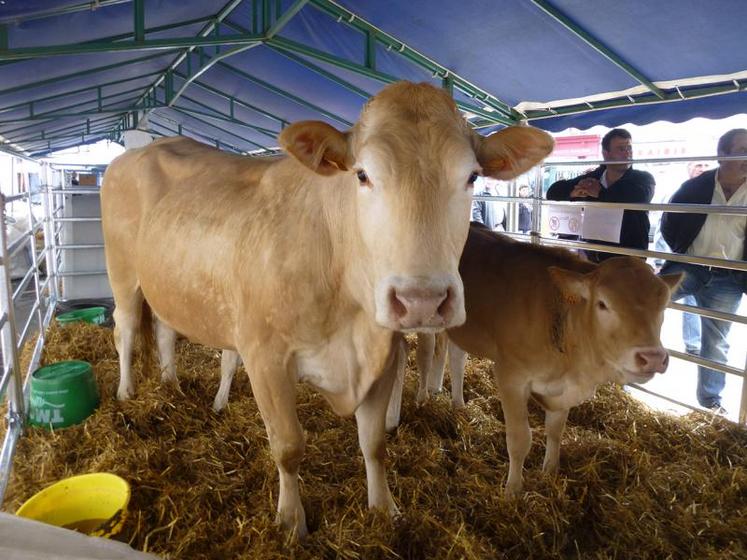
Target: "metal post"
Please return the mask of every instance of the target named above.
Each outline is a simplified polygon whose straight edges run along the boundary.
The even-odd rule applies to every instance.
[[[3,372],[10,371],[10,379],[8,387],[8,430],[0,456],[0,504],[4,496],[11,468],[16,442],[23,428],[25,406],[23,395],[23,382],[18,358],[16,322],[12,295],[13,291],[10,276],[8,272],[10,264],[5,223],[6,217],[6,208],[5,195],[0,194],[0,255],[2,259],[0,266],[0,313],[6,313],[7,321],[2,327],[0,334],[3,356]],[[9,362],[10,368],[4,367]]]
[[[49,288],[50,306],[54,304],[59,298],[57,282],[57,274],[55,253],[54,246],[53,212],[54,204],[53,205],[54,196],[53,191],[54,187],[47,183],[44,188],[43,204],[44,218],[44,235],[45,255]]]
[[[542,183],[544,172],[544,163],[535,168],[535,181],[533,191],[531,229],[531,242],[535,244],[541,244],[541,235],[540,231],[542,222],[541,217],[542,206],[541,202],[542,196]]]
[[[44,327],[43,323],[42,300],[42,296],[40,288],[40,281],[38,257],[36,247],[36,230],[34,222],[32,199],[32,194],[29,186],[27,205],[28,218],[31,229],[31,234],[29,238],[30,249],[32,266],[34,271],[34,284],[35,296],[37,303],[37,317],[39,332],[42,335]]]
[[[739,413],[738,418],[739,423],[743,424],[747,424],[747,357],[745,363],[745,367],[743,371],[742,380],[742,389],[741,396]]]

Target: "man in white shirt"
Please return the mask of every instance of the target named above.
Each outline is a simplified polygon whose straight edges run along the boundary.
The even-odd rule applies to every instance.
[[[661,229],[663,236],[674,252],[696,256],[720,258],[734,261],[747,260],[747,244],[745,240],[747,217],[738,215],[711,214],[663,213]],[[719,138],[717,152],[719,156],[746,156],[744,160],[720,161],[718,169],[706,172],[685,182],[672,198],[671,203],[692,203],[747,208],[747,129],[732,129]],[[688,274],[672,299],[676,300],[688,295],[694,295],[698,306],[734,314],[738,308],[746,285],[747,272],[668,261],[662,268],[662,274],[683,271]],[[726,339],[730,328],[729,322],[702,317],[701,354],[703,358],[726,363],[729,346]],[[721,404],[721,394],[725,383],[724,374],[699,365],[697,393],[698,403],[720,414],[726,413]]]

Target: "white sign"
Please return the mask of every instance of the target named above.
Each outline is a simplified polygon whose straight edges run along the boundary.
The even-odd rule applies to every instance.
[[[579,235],[581,232],[581,227],[583,219],[582,211],[584,207],[578,206],[550,206],[548,214],[547,222],[550,233],[555,234],[564,234]]]
[[[620,244],[621,228],[624,210],[613,208],[584,208],[584,214],[581,232],[581,237],[590,240],[599,240]]]

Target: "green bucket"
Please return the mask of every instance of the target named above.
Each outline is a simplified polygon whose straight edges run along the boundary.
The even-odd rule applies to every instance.
[[[35,370],[31,375],[30,390],[29,422],[33,425],[55,428],[61,428],[79,423],[89,416],[99,404],[99,396],[91,365],[84,361],[61,361]]]
[[[90,307],[72,311],[57,315],[55,320],[60,324],[67,324],[77,322],[85,322],[99,325],[104,323],[106,320],[106,307]]]

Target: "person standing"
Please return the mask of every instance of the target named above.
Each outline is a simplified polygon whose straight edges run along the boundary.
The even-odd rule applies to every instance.
[[[518,207],[518,229],[520,232],[525,234],[531,231],[532,227],[532,208],[529,202],[519,202]],[[531,195],[530,189],[528,185],[521,185],[518,190],[518,195],[523,198],[528,199]]]
[[[745,243],[746,217],[737,215],[675,213],[665,212],[662,218],[661,234],[675,253],[732,260],[747,260],[747,243]],[[671,299],[677,300],[689,295],[694,296],[699,307],[735,314],[747,285],[747,273],[733,270],[671,261],[667,261],[662,268],[663,275],[683,270],[686,274],[685,279]],[[671,203],[689,203],[747,207],[747,164],[747,160],[720,161],[717,169],[705,172],[685,182],[672,197]],[[701,356],[714,361],[726,363],[729,348],[727,337],[731,323],[701,316]],[[699,365],[696,396],[700,405],[719,414],[727,414],[721,403],[721,394],[725,385],[725,374]],[[747,129],[731,129],[718,140],[717,151],[718,156],[747,156]]]
[[[608,132],[602,139],[602,152],[605,163],[593,170],[574,179],[558,181],[551,186],[547,193],[547,200],[581,200],[605,202],[634,203],[648,203],[653,199],[655,184],[654,178],[650,173],[633,169],[630,163],[613,163],[617,161],[629,161],[632,157],[632,137],[626,129],[617,128]],[[620,246],[644,250],[648,248],[650,224],[647,211],[624,210],[620,232]],[[587,252],[587,256],[596,263],[616,255],[611,253]],[[593,240],[597,243],[614,245],[614,243]]]
[[[474,200],[472,206],[472,221],[479,222],[485,225],[495,231],[505,231],[506,220],[505,203],[494,201]],[[480,178],[483,187],[474,195],[481,196],[499,196],[498,181],[494,179],[486,177]]]

